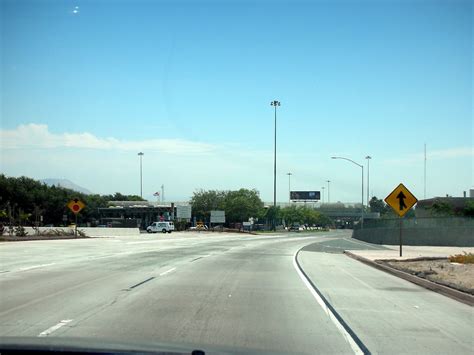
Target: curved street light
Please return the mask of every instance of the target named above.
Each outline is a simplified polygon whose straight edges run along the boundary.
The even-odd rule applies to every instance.
[[[342,157],[331,157],[331,159],[339,159],[348,161],[360,167],[361,169],[362,174],[360,175],[362,176],[361,181],[362,198],[361,200],[362,204],[361,209],[361,229],[363,228],[364,216],[364,166],[348,158]]]

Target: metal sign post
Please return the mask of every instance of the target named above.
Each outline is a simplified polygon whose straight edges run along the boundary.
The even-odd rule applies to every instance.
[[[75,225],[74,236],[77,237],[77,221],[78,217],[77,217],[78,215],[79,214],[75,213]]]
[[[402,257],[402,227],[403,217],[399,217],[399,256]]]

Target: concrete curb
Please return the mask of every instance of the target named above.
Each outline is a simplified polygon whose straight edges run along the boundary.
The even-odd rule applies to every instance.
[[[375,262],[369,259],[360,256],[353,253],[349,251],[344,251],[344,254],[354,259],[380,270],[401,278],[405,280],[413,283],[430,290],[451,298],[458,301],[470,306],[474,306],[474,296],[468,294],[451,288],[425,279],[420,278],[414,275],[395,269],[389,267]]]

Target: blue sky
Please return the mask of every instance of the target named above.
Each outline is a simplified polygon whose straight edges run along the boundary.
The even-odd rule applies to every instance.
[[[276,99],[282,101],[278,113],[278,200],[285,201],[288,195],[287,172],[291,170],[293,190],[318,189],[331,179],[331,200],[360,202],[360,169],[347,162],[331,160],[332,155],[344,156],[365,164],[364,156],[371,155],[371,193],[383,198],[401,181],[419,197],[423,198],[423,144],[428,144],[427,196],[459,195],[473,186],[472,24],[473,10],[471,1],[250,1],[1,1],[1,113],[2,145],[1,169],[6,175],[67,178],[96,193],[139,193],[138,151],[144,151],[144,197],[148,198],[164,184],[167,199],[185,200],[198,188],[234,189],[242,187],[259,189],[264,200],[273,200],[273,111],[269,101]]]

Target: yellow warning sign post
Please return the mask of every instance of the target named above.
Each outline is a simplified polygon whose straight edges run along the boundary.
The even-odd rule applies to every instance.
[[[399,217],[399,226],[400,258],[402,255],[402,218],[418,201],[416,197],[401,183],[383,200],[394,210],[394,211]]]
[[[68,202],[67,206],[75,215],[75,228],[74,232],[76,238],[77,236],[77,216],[80,211],[85,207],[85,204],[81,201],[78,199],[76,198]]]

